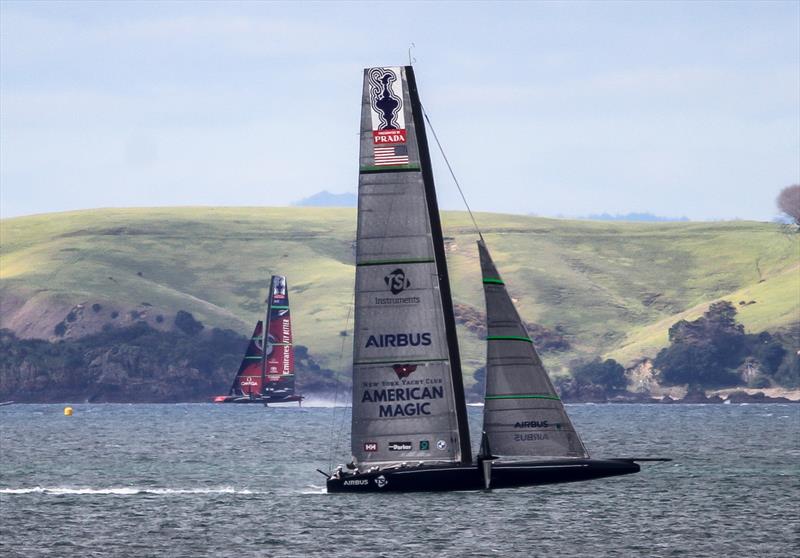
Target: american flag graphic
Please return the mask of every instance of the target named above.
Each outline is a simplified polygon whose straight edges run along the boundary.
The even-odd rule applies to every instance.
[[[406,145],[396,145],[394,146],[374,146],[374,158],[376,167],[377,166],[409,164],[408,149]]]

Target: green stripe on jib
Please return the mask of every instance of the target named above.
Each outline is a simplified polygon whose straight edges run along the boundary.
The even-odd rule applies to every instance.
[[[561,399],[557,396],[551,395],[529,394],[521,394],[517,395],[486,395],[485,398],[487,400],[510,399],[537,399],[554,400],[558,401]]]
[[[490,336],[486,338],[488,341],[497,340],[506,340],[523,341],[531,343],[533,342],[530,338],[518,336]]]
[[[483,283],[486,284],[495,284],[504,285],[504,283],[501,279],[493,278],[483,278]]]
[[[287,309],[290,307],[283,305],[272,305],[271,308],[274,309]]]

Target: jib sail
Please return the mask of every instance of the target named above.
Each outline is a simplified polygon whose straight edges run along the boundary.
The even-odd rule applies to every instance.
[[[482,239],[478,244],[485,297],[487,320],[487,344],[486,389],[484,412],[484,430],[488,437],[492,453],[503,456],[588,457],[588,453],[573,426],[551,382]]]
[[[367,68],[364,74],[361,121],[356,270],[352,432],[352,452],[356,462],[388,464],[402,462],[471,462],[471,456],[460,364],[440,222],[420,104],[412,67]]]
[[[263,385],[262,367],[263,355],[263,322],[259,320],[256,325],[253,333],[251,337],[244,356],[229,392],[230,396],[245,396],[258,397],[262,393]]]

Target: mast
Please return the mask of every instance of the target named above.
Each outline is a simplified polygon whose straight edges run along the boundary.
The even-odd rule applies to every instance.
[[[266,315],[265,316],[263,330],[262,352],[261,379],[261,395],[265,394],[267,385],[266,382],[266,376],[268,356],[268,347],[270,324],[272,305],[272,298],[274,276],[272,276],[269,282],[268,290]]]
[[[428,209],[440,290],[443,308],[451,371],[461,446],[461,462],[467,464],[472,463],[471,448],[463,380],[451,292],[438,205],[421,103],[412,65],[405,68],[414,123],[419,146],[420,162]]]

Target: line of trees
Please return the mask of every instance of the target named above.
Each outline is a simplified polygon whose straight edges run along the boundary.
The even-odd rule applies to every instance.
[[[728,387],[746,384],[752,387],[767,387],[774,384],[786,387],[796,387],[800,385],[800,359],[791,351],[787,351],[781,339],[766,332],[758,334],[746,334],[742,325],[736,322],[736,309],[729,301],[721,301],[711,305],[702,317],[692,321],[682,320],[674,324],[669,331],[670,345],[659,352],[653,363],[660,372],[661,383],[668,385],[687,384],[711,388]]]
[[[205,327],[188,312],[179,311],[175,318],[174,329],[167,331],[156,330],[142,320],[126,327],[115,327],[107,323],[102,332],[75,339],[65,339],[53,343],[36,339],[18,339],[11,330],[0,330],[0,400],[14,400],[20,402],[88,401],[95,402],[156,402],[209,401],[212,396],[227,393],[249,339],[231,330]],[[334,372],[320,367],[309,354],[306,347],[298,345],[295,349],[295,362],[298,369],[298,386],[301,391],[328,392],[337,388]]]

